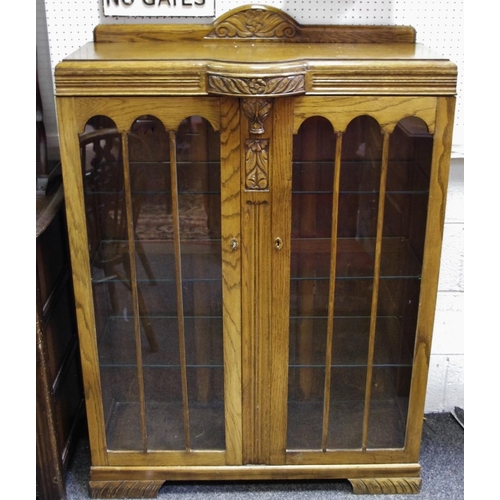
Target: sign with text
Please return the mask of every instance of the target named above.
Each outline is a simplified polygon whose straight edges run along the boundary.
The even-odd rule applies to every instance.
[[[159,17],[215,17],[215,0],[103,0],[104,16],[124,16],[131,17],[136,16]]]

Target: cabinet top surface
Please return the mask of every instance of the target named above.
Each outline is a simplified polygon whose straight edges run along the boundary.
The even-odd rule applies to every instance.
[[[293,85],[279,85],[281,94],[357,94],[361,93],[454,95],[456,84],[456,65],[416,42],[414,28],[402,26],[302,26],[278,9],[261,6],[250,6],[236,9],[218,19],[212,25],[98,25],[94,33],[94,39],[69,56],[56,67],[56,92],[58,96],[113,95],[245,95],[244,84],[253,79],[293,79]]]
[[[376,43],[277,43],[270,41],[205,40],[201,41],[126,42],[104,43],[89,42],[65,59],[65,61],[109,62],[132,61],[168,61],[202,62],[243,63],[247,65],[267,63],[322,61],[331,63],[344,60],[399,60],[446,61],[446,58],[440,56],[421,44],[401,43],[382,44]]]

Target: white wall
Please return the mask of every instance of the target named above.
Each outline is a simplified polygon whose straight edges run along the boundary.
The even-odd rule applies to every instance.
[[[463,158],[454,158],[451,164],[447,202],[438,296],[434,328],[426,406],[426,411],[451,411],[456,406],[464,408],[464,162]]]
[[[453,143],[453,155],[446,215],[445,232],[429,381],[425,411],[451,411],[455,406],[464,407],[464,222],[463,203],[464,188],[463,75],[464,42],[463,31],[463,0],[263,0],[262,2],[282,9],[303,24],[319,23],[330,24],[388,24],[411,25],[417,29],[417,42],[422,43],[454,61],[459,67],[458,93]],[[105,18],[102,13],[101,0],[80,0],[74,3],[63,0],[37,0],[37,44],[42,91],[49,143],[53,152],[57,151],[57,131],[53,109],[53,69],[57,63],[87,41],[91,40],[93,28],[100,23],[131,22],[210,22],[211,20],[112,18]],[[216,17],[240,5],[251,3],[247,0],[216,0]]]

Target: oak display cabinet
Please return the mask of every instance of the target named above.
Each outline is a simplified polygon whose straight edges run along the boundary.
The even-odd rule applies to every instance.
[[[264,6],[246,6],[227,13],[209,25],[98,25],[93,40],[58,65],[55,75],[63,173],[92,461],[90,487],[92,497],[155,497],[163,483],[170,480],[291,479],[349,479],[356,493],[414,493],[420,490],[419,450],[438,280],[455,99],[456,65],[416,43],[414,28],[391,26],[302,26],[279,10]]]

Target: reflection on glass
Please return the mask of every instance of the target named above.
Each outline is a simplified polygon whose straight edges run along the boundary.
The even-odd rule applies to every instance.
[[[288,410],[288,428],[287,447],[294,449],[306,447],[312,449],[321,447],[325,357],[326,329],[326,320],[328,313],[328,303],[332,222],[332,199],[335,150],[335,137],[332,126],[325,118],[313,117],[304,122],[294,140],[292,183],[292,227],[290,305],[290,356]]]
[[[130,261],[127,244],[127,223],[124,190],[122,139],[112,120],[103,116],[97,116],[88,121],[80,140],[82,167],[94,304],[97,340],[100,347],[99,351],[104,411],[106,417],[108,446],[112,448],[118,446],[126,450],[136,450],[141,448],[141,429],[140,390],[135,368],[134,327],[122,329],[116,318],[132,308],[130,272]],[[121,337],[124,350],[117,349],[114,340],[117,336]],[[124,424],[121,429],[109,424],[118,419]],[[124,364],[120,371],[110,368],[116,362]],[[124,433],[126,427],[130,431]]]
[[[338,192],[334,191],[336,137],[329,122],[317,117],[305,120],[294,140],[292,219],[291,287],[288,417],[287,448],[291,450],[306,449],[316,450],[403,447],[404,443],[420,287],[432,146],[432,139],[424,123],[413,118],[402,120],[390,137],[387,166],[383,166],[383,135],[380,125],[372,117],[360,116],[352,121],[341,138]],[[382,168],[388,168],[384,199],[380,199]],[[329,307],[333,307],[333,319],[329,328]],[[380,263],[376,259],[377,243],[381,250]],[[382,200],[384,211],[379,215]]]
[[[196,449],[221,449],[225,448],[224,433],[222,322],[221,226],[220,169],[220,139],[207,121],[199,117],[191,117],[181,123],[177,136],[177,149],[181,258],[183,282],[183,296],[187,361],[187,381],[189,405],[189,421],[191,433],[191,448]]]
[[[153,116],[142,116],[134,121],[127,136],[128,162],[122,159],[122,138],[108,118],[98,117],[90,120],[81,142],[83,168],[100,364],[108,448],[114,450],[144,450],[224,449],[222,345],[222,304],[220,226],[220,182],[219,139],[208,122],[201,117],[190,117],[180,124],[173,141],[161,122]],[[176,161],[172,164],[171,143],[176,147]]]
[[[379,124],[372,117],[360,116],[351,121],[343,136],[341,158],[336,265],[336,283],[334,297],[334,313],[332,347],[332,364],[328,428],[326,447],[330,449],[347,448],[361,449],[363,434],[364,400],[365,402],[374,269],[382,152],[382,136]]]
[[[416,331],[428,201],[433,140],[424,121],[410,116],[399,123],[390,138],[389,157],[386,194],[385,198],[381,255],[381,274],[377,316],[376,340],[374,354],[375,365],[373,374],[368,437],[368,448],[404,447],[414,347]]]

